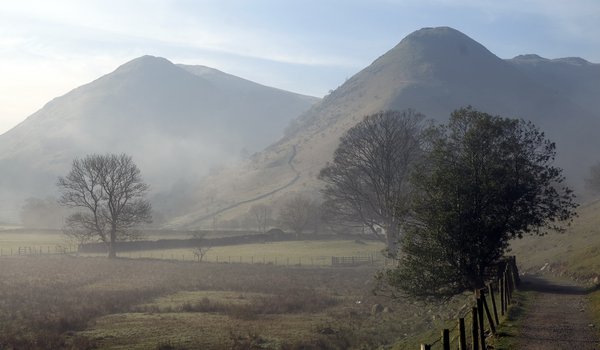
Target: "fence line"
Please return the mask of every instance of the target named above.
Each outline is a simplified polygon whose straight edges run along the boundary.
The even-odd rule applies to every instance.
[[[43,245],[41,246],[22,246],[4,247],[0,247],[0,257],[20,256],[31,255],[45,255],[68,254],[73,254],[78,252],[77,246],[73,245]]]
[[[133,251],[117,252],[119,257],[130,258],[189,261],[203,262],[208,263],[226,263],[265,264],[285,266],[336,266],[341,267],[348,266],[373,265],[380,265],[387,266],[394,263],[389,259],[377,253],[358,256],[292,256],[292,257],[272,255],[208,255],[201,257],[191,251],[187,252],[180,252],[140,251]],[[105,255],[97,253],[81,253],[76,245],[47,245],[45,246],[28,246],[0,247],[0,257],[5,257],[70,254],[79,254],[85,256]]]
[[[453,341],[458,339],[458,350],[483,350],[487,349],[486,340],[486,331],[495,336],[498,326],[507,314],[508,308],[512,301],[513,294],[516,288],[520,284],[520,280],[515,256],[511,256],[499,264],[499,269],[496,277],[483,288],[476,290],[474,304],[470,311],[470,337],[467,337],[467,330],[466,323],[469,312],[456,319],[457,323],[452,330],[448,329],[443,329],[440,337],[431,343],[422,343],[420,349],[423,350],[432,350],[433,346],[437,344],[441,344],[441,349],[449,350]],[[456,329],[458,327],[458,333],[451,340],[450,332]],[[497,310],[500,309],[500,318]],[[495,298],[499,295],[499,299]],[[470,343],[466,342],[470,339]],[[498,301],[500,305],[498,308]]]

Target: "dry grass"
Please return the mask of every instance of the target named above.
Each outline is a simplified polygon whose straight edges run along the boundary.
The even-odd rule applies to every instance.
[[[372,296],[374,267],[339,268],[285,267],[272,265],[220,264],[134,259],[77,258],[64,256],[0,259],[0,348],[50,349],[131,349],[259,348],[268,349],[331,349],[370,348],[391,343],[429,329],[437,329],[439,323],[453,315],[454,307],[425,306],[405,301],[392,302],[389,298]],[[394,312],[371,315],[371,308],[376,302],[390,307]]]
[[[529,236],[519,240],[515,240],[512,244],[512,253],[517,255],[519,265],[522,271],[539,272],[547,264],[543,271],[547,271],[569,275],[574,278],[586,280],[598,275],[600,268],[600,232],[600,214],[600,201],[581,206],[578,211],[579,215],[565,233],[551,233],[543,237]]]

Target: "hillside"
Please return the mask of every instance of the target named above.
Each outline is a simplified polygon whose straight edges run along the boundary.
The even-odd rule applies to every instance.
[[[268,87],[203,66],[176,65],[163,58],[143,56],[121,66],[111,73],[53,100],[13,129],[0,136],[0,197],[3,201],[0,210],[15,222],[16,210],[28,196],[44,197],[54,193],[57,176],[65,174],[73,158],[83,156],[89,153],[124,152],[130,154],[141,169],[145,179],[162,200],[155,201],[157,208],[174,211],[173,206],[177,201],[173,193],[180,186],[208,173],[209,169],[236,161],[243,154],[262,149],[275,139],[279,138],[290,121],[307,109],[319,99]]]
[[[519,257],[519,264],[525,271],[532,272],[546,271],[560,274],[565,273],[586,281],[600,275],[600,254],[600,236],[597,229],[600,224],[600,218],[598,214],[600,210],[600,201],[595,201],[581,206],[578,211],[579,217],[575,218],[573,224],[563,233],[550,233],[544,237],[528,236],[512,242],[512,253]]]
[[[250,205],[260,202],[277,207],[285,197],[299,191],[318,197],[320,184],[316,178],[319,171],[331,158],[341,135],[364,116],[379,110],[413,108],[438,121],[444,121],[455,108],[470,105],[489,113],[532,120],[557,144],[559,152],[558,164],[565,168],[570,182],[579,189],[590,164],[598,159],[594,151],[600,147],[600,141],[594,136],[600,125],[600,112],[594,105],[598,99],[597,81],[591,76],[589,84],[579,86],[580,92],[565,93],[569,82],[576,83],[588,65],[576,65],[560,74],[551,74],[543,70],[530,69],[518,60],[503,60],[469,37],[450,27],[421,29],[407,36],[396,46],[352,77],[292,123],[285,136],[242,165],[225,170],[202,180],[195,194],[196,202],[188,214],[171,221],[171,227],[207,227],[217,221],[226,221],[242,217]],[[551,72],[558,71],[561,65],[553,65],[546,68]],[[598,70],[599,64],[589,64],[592,70]],[[576,59],[562,59],[555,62],[571,62]],[[561,85],[563,90],[556,89],[554,85]],[[219,216],[210,215],[219,211]]]

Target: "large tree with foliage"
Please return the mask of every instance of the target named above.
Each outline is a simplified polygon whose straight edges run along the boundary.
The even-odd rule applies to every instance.
[[[428,153],[425,160],[413,175],[412,182],[418,192],[414,202],[412,223],[406,226],[406,233],[401,242],[402,253],[398,267],[385,275],[392,286],[416,296],[448,296],[467,290],[483,286],[488,272],[503,256],[511,239],[519,238],[528,233],[542,235],[549,229],[563,230],[562,225],[573,217],[576,206],[572,191],[565,186],[561,169],[553,165],[556,152],[555,144],[547,139],[544,134],[530,122],[493,116],[467,107],[454,112],[447,126],[432,127],[428,134]]]
[[[319,176],[326,184],[322,192],[325,199],[324,207],[327,211],[326,219],[345,226],[356,226],[365,227],[386,242],[388,251],[391,255],[395,255],[400,232],[400,225],[409,215],[411,186],[409,182],[409,175],[422,154],[421,144],[424,116],[412,110],[380,112],[367,116],[343,135],[335,152],[333,162],[322,169]]]
[[[133,161],[131,157],[125,154],[116,155],[112,154],[101,155],[93,154],[81,159],[74,160],[70,171],[66,177],[60,177],[58,181],[58,187],[61,193],[60,203],[77,211],[67,217],[65,225],[65,233],[72,237],[77,237],[79,241],[92,240],[96,239],[107,244],[109,258],[116,258],[115,242],[132,238],[137,235],[136,226],[142,223],[149,223],[151,219],[151,207],[149,203],[144,197],[149,187],[142,180],[140,171]]]

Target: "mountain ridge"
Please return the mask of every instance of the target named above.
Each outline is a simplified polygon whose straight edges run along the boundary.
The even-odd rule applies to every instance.
[[[238,200],[252,198],[260,192],[268,192],[277,184],[284,184],[295,176],[283,163],[292,148],[298,149],[293,163],[301,177],[292,187],[260,201],[277,208],[287,197],[300,192],[318,197],[320,184],[316,178],[319,171],[331,158],[341,135],[365,116],[380,110],[413,108],[440,122],[445,121],[454,109],[469,105],[491,114],[509,117],[521,117],[531,120],[549,135],[550,139],[558,143],[559,165],[566,167],[568,177],[580,185],[583,174],[594,158],[591,154],[579,155],[580,149],[591,150],[600,146],[594,139],[593,131],[600,127],[600,116],[571,100],[572,96],[563,94],[514,61],[501,59],[465,34],[448,27],[422,29],[411,33],[390,50],[353,76],[294,121],[283,138],[275,142],[244,165],[202,180],[198,187],[205,188],[196,195],[200,199],[187,215],[175,219],[170,223],[174,227],[187,227],[202,226],[194,217],[205,217],[211,208],[218,209],[234,204]],[[226,221],[241,217],[248,208],[237,207],[233,211],[220,214],[220,219]],[[202,200],[204,190],[212,187],[211,202]],[[268,184],[262,184],[262,178],[272,178]]]
[[[0,166],[6,170],[0,177],[0,196],[19,202],[30,196],[43,197],[54,194],[56,177],[66,172],[73,158],[82,157],[89,153],[129,153],[141,169],[144,177],[156,192],[168,192],[179,180],[190,181],[207,173],[210,168],[238,159],[241,152],[263,149],[272,140],[280,137],[288,122],[320,99],[269,87],[216,70],[211,71],[210,77],[191,73],[192,66],[181,67],[164,58],[143,55],[120,66],[113,71],[52,100],[15,127],[0,136]]]

